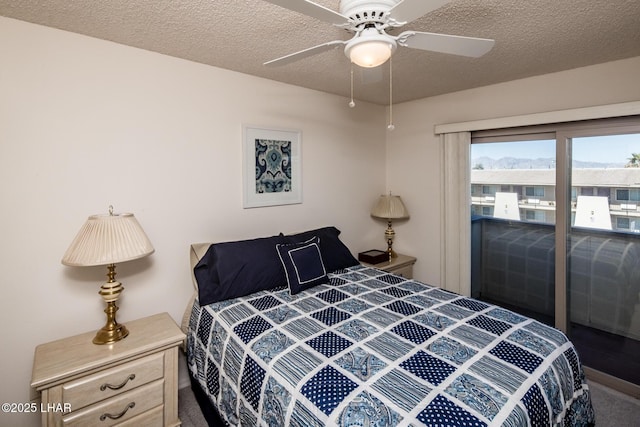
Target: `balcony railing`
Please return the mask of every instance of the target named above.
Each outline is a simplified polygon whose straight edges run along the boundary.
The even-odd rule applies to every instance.
[[[503,220],[487,217],[477,217],[472,220],[472,295],[477,298],[501,304],[552,324],[555,310],[555,231],[553,225],[537,223]],[[572,227],[568,240],[568,282],[569,318],[571,322],[605,331],[614,334],[640,340],[640,234],[579,228]]]

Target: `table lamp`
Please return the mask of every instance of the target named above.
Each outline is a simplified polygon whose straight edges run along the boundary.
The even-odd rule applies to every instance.
[[[371,211],[371,216],[375,218],[386,219],[388,223],[388,226],[385,232],[385,236],[388,246],[387,251],[389,255],[389,259],[397,257],[397,254],[393,251],[392,246],[393,240],[395,233],[392,227],[392,219],[405,219],[409,218],[409,214],[400,196],[392,195],[390,193],[387,195],[381,195],[376,204]]]
[[[105,326],[99,330],[93,340],[93,344],[110,344],[125,338],[129,333],[126,327],[116,322],[116,313],[118,309],[116,303],[120,294],[124,289],[121,283],[115,280],[116,273],[115,264],[144,257],[154,252],[154,248],[133,214],[129,213],[114,213],[111,205],[108,214],[91,215],[80,230],[62,258],[62,264],[69,266],[93,266],[106,265],[108,270],[107,275],[108,281],[101,286],[99,293],[107,304],[105,311],[107,318]]]

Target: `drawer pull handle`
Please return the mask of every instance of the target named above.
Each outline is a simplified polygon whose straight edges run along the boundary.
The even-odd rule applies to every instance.
[[[101,385],[100,388],[101,391],[105,391],[108,387],[111,390],[118,390],[122,388],[131,380],[131,381],[135,379],[135,374],[131,374],[119,385],[113,385],[106,383]]]
[[[125,415],[128,410],[135,407],[135,402],[130,402],[121,413],[115,415],[107,413],[104,413],[104,414],[100,416],[100,421],[103,421],[108,418],[114,420],[116,420],[120,418]]]

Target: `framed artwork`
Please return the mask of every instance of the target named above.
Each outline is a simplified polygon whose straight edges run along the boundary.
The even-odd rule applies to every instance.
[[[297,130],[288,130],[248,126],[243,126],[243,208],[249,208],[302,203],[301,144],[301,132]]]

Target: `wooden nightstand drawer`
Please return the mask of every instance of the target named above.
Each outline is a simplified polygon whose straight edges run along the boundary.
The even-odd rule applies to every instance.
[[[407,279],[411,279],[413,275],[413,264],[406,266],[390,270],[389,272],[403,277]]]
[[[63,384],[62,402],[70,404],[73,411],[111,397],[163,377],[164,373],[163,352],[149,356],[109,369]]]
[[[113,427],[155,427],[163,425],[163,418],[164,406],[161,405],[141,414],[117,424],[117,425]]]
[[[123,422],[139,415],[143,415],[148,411],[163,404],[163,391],[164,385],[162,380],[158,380],[149,384],[134,389],[80,410],[69,413],[62,418],[62,426],[76,427],[85,426],[90,427],[97,426],[113,426]]]
[[[373,267],[394,274],[401,276],[407,279],[413,279],[413,266],[416,262],[416,258],[414,257],[401,254],[397,254],[397,257],[392,258],[390,261],[386,261],[378,264],[361,263],[364,265]]]
[[[41,424],[48,427],[73,426],[154,426],[175,427],[181,425],[178,415],[178,351],[186,336],[166,312],[126,323],[130,334],[126,338],[110,345],[93,345],[94,331],[54,341],[36,346],[31,386],[41,392],[41,401],[45,408],[61,406],[60,411],[42,411]]]

